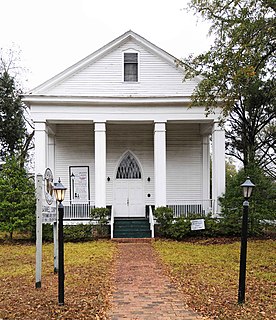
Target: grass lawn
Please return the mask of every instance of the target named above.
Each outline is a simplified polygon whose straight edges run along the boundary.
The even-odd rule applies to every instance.
[[[42,289],[35,289],[35,244],[0,244],[0,319],[37,319],[41,320],[58,319],[105,319],[111,288],[110,275],[111,277],[113,255],[115,251],[115,246],[109,241],[93,241],[95,242],[77,243],[65,243],[65,306],[62,307],[58,306],[58,286],[57,276],[53,272],[53,244],[43,244],[43,251]]]
[[[276,314],[276,241],[270,240],[248,240],[247,263],[246,294],[246,301],[244,305],[237,305],[238,293],[238,285],[240,250],[240,242],[211,244],[209,240],[192,242],[156,241],[154,245],[167,267],[171,277],[176,282],[183,293],[188,305],[205,315],[213,319],[230,320],[238,319],[249,320],[261,320],[276,319]]]

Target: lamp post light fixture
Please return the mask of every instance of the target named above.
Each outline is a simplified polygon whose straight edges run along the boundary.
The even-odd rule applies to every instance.
[[[238,299],[238,303],[241,304],[245,302],[245,288],[246,270],[246,266],[247,244],[247,237],[248,223],[249,199],[255,186],[251,181],[250,181],[249,176],[246,181],[241,185],[243,192],[244,199],[243,206],[242,230],[241,235],[241,239],[240,262],[239,280]]]
[[[68,188],[65,188],[61,182],[60,177],[58,183],[54,183],[54,192],[56,199],[59,203],[58,208],[58,301],[59,305],[64,305],[64,249],[63,228],[63,224],[64,208],[62,202],[64,200],[65,196],[65,192]]]

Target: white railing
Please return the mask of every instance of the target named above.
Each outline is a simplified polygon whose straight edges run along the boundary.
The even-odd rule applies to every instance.
[[[154,218],[151,204],[149,207],[149,220],[151,233],[151,237],[154,238],[154,223],[155,225],[154,221]]]
[[[215,201],[209,199],[207,200],[172,200],[168,202],[167,206],[173,210],[174,216],[176,218],[183,216],[188,217],[195,214],[206,215],[210,213],[214,214],[215,208]],[[85,203],[79,203],[75,201],[63,201],[64,211],[64,220],[90,220],[90,215],[91,209],[95,207],[94,201],[90,201]],[[154,219],[152,207],[153,206],[149,206],[149,220],[151,227],[152,232],[154,232]],[[114,217],[113,205],[111,211],[111,219],[110,223],[113,231]]]
[[[92,208],[94,208],[94,202],[90,201],[83,203],[75,201],[65,201],[63,202],[64,210],[64,220],[90,220],[90,213]]]
[[[207,199],[209,200],[187,200],[183,201],[179,200],[173,200],[168,203],[167,206],[172,209],[174,214],[174,218],[178,218],[182,216],[187,217],[197,214],[204,215],[210,214],[214,213],[214,200]]]
[[[111,239],[113,239],[114,235],[114,206],[112,206],[111,209],[111,216],[110,220],[111,232]]]

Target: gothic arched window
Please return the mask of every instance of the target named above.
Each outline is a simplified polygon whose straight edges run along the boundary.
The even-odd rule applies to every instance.
[[[117,171],[116,178],[119,179],[141,179],[141,173],[139,165],[135,157],[129,152],[127,152],[124,156],[119,165]]]

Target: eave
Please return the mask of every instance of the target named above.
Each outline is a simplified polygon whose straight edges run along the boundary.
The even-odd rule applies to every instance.
[[[122,96],[118,97],[110,96],[60,96],[38,95],[26,95],[21,99],[25,104],[29,106],[38,105],[55,105],[64,106],[68,105],[91,106],[125,106],[129,105],[134,106],[188,106],[191,104],[191,98],[187,96],[156,96],[152,97],[144,96]]]

